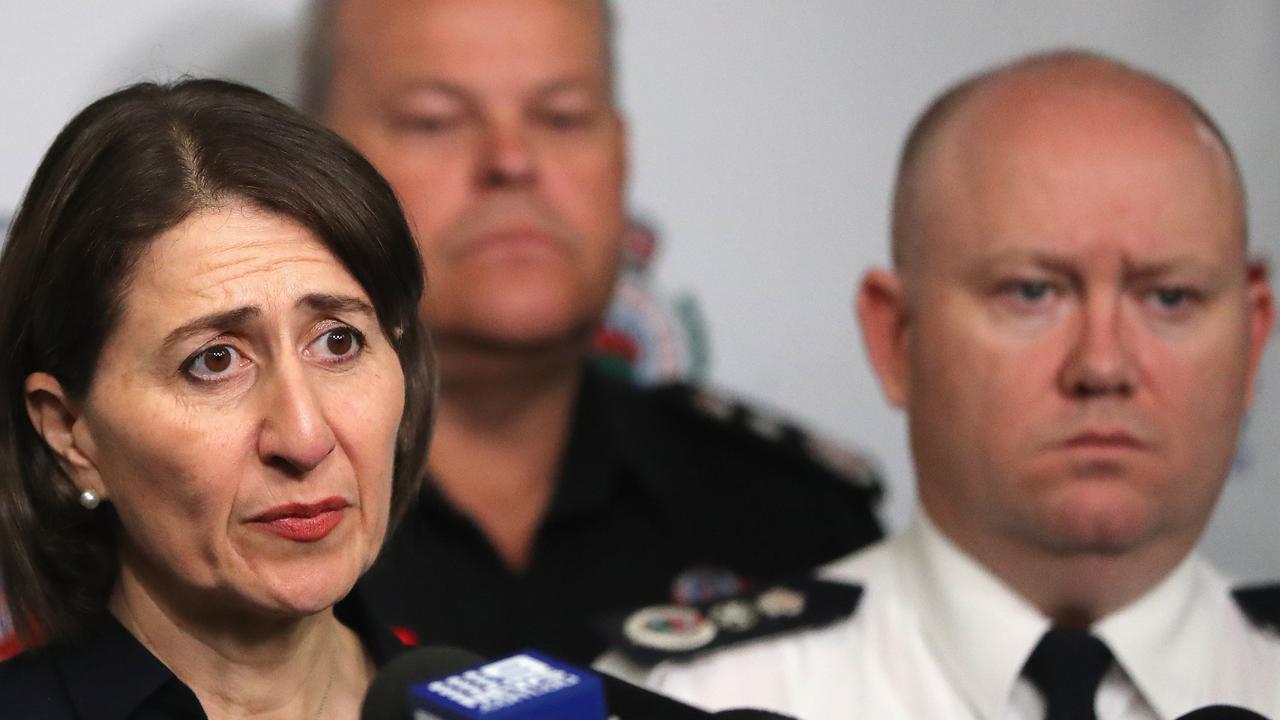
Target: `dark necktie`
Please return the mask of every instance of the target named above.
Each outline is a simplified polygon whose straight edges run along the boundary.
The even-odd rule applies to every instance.
[[[1103,676],[1111,665],[1113,657],[1105,643],[1085,630],[1053,627],[1044,634],[1024,666],[1022,674],[1040,690],[1047,704],[1046,720],[1096,720],[1095,707],[1096,692]]]

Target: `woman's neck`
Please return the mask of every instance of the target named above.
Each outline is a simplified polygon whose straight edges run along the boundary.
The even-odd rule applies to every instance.
[[[218,613],[210,603],[193,605],[195,612],[183,613],[145,586],[125,568],[112,596],[108,608],[127,630],[194,692],[210,720],[225,718],[271,718],[275,720],[313,720],[317,718],[347,718],[357,716],[361,699],[373,675],[373,666],[356,635],[336,619],[331,608],[307,617],[282,619]]]

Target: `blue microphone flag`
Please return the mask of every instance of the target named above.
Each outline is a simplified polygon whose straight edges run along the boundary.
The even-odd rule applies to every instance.
[[[439,678],[414,684],[409,689],[413,720],[602,720],[606,717],[603,687],[600,679],[593,674],[532,651],[527,651]]]

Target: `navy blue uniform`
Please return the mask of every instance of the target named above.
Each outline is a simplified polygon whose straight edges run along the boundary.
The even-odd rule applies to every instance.
[[[817,459],[819,449],[799,429],[680,384],[644,390],[588,370],[576,403],[570,437],[551,504],[536,534],[530,561],[523,572],[510,571],[477,526],[430,484],[389,543],[372,571],[359,581],[356,591],[378,619],[413,633],[422,644],[451,644],[491,657],[532,647],[578,663],[589,662],[606,649],[606,643],[591,627],[593,619],[605,613],[670,599],[676,576],[695,568],[720,568],[750,579],[790,576],[839,557],[882,537],[882,529],[873,511],[880,487],[866,467],[840,473]]]

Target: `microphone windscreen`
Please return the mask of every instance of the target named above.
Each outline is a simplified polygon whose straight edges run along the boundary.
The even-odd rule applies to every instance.
[[[409,719],[408,690],[409,686],[427,679],[437,678],[472,667],[483,662],[483,657],[469,651],[452,647],[434,646],[414,649],[397,657],[380,669],[370,686],[362,705],[361,720],[405,720]]]
[[[1256,712],[1236,706],[1228,705],[1213,705],[1197,709],[1180,716],[1175,720],[1270,720],[1264,716]]]

